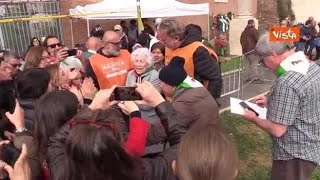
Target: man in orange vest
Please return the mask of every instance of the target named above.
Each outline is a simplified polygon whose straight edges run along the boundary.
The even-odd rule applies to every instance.
[[[202,37],[198,35],[198,33],[192,31],[192,28],[186,31],[184,24],[183,24],[175,19],[169,18],[162,21],[158,28],[159,37],[161,41],[165,44],[166,48],[165,55],[165,64],[167,65],[174,56],[179,56],[185,58],[185,63],[184,68],[189,76],[193,77],[200,82],[206,86],[208,90],[215,99],[219,98],[221,94],[222,86],[222,79],[218,63],[218,57],[215,52],[203,45],[201,41]]]
[[[112,31],[106,31],[103,37],[103,42],[104,46],[94,55],[89,58],[89,63],[87,64],[86,71],[87,75],[89,76],[94,80],[95,84],[98,89],[105,89],[109,88],[115,84],[120,86],[124,86],[126,81],[127,74],[132,68],[131,57],[130,53],[126,50],[120,49],[120,36],[116,32]]]

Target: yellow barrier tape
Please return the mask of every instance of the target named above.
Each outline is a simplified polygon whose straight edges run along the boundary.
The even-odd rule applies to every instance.
[[[18,18],[6,19],[2,19],[1,18],[0,23],[7,23],[21,21],[25,21],[38,20],[42,20],[53,19],[62,18],[69,17],[69,15],[51,15],[49,16],[45,16],[29,17]]]
[[[113,12],[104,12],[88,13],[77,15],[50,15],[42,16],[26,17],[16,18],[4,19],[0,19],[0,23],[5,23],[16,22],[23,21],[40,20],[56,19],[63,18],[68,18],[66,17],[74,18],[78,18],[87,16],[102,15],[111,14],[120,13],[115,11]],[[121,11],[121,13],[124,13],[135,12],[137,11]]]

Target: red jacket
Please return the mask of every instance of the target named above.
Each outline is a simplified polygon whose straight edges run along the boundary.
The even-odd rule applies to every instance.
[[[148,129],[150,125],[148,122],[138,117],[133,117],[130,121],[129,133],[126,141],[123,145],[124,150],[131,156],[134,157],[141,157],[144,153],[146,145],[148,130]]]

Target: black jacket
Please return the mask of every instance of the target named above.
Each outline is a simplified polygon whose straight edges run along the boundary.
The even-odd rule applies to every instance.
[[[193,55],[194,67],[195,68],[194,77],[197,80],[202,83],[205,80],[209,81],[208,87],[207,88],[210,93],[214,98],[218,98],[221,96],[222,86],[222,79],[220,69],[216,59],[213,55],[212,57],[205,47],[199,46],[196,50]],[[201,42],[202,41],[202,37],[195,30],[191,28],[185,33],[187,33],[186,37],[182,43],[179,48],[182,48],[192,43],[197,41]]]
[[[34,112],[35,100],[33,99],[21,99],[20,101],[20,105],[24,111],[25,121],[25,126],[28,130],[32,131],[33,130],[34,120]]]
[[[185,134],[186,128],[178,121],[176,113],[173,108],[169,102],[163,102],[155,108],[157,114],[161,120],[161,122],[165,129],[168,136],[168,140],[170,147],[163,152],[153,158],[141,158],[145,168],[145,174],[141,175],[141,180],[165,180],[176,179],[171,169],[171,165],[172,161],[176,159],[176,155],[177,145],[180,141],[181,135]],[[65,169],[65,154],[64,145],[70,129],[68,124],[61,128],[59,132],[54,135],[50,137],[48,147],[48,163],[51,176],[51,180],[61,180],[65,173],[64,171]]]

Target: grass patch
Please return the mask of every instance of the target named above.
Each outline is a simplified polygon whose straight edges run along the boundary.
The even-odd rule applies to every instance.
[[[220,115],[220,121],[225,130],[232,136],[234,140],[239,154],[240,162],[239,169],[238,180],[269,180],[271,176],[271,165],[272,159],[270,150],[270,146],[271,140],[268,134],[263,131],[256,126],[252,123],[247,121],[241,116],[232,114],[228,111]],[[314,173],[311,180],[320,180],[320,167]]]
[[[230,71],[236,70],[240,68],[240,62],[241,64],[240,58],[239,56],[238,56],[231,57],[231,60],[227,61],[226,62],[222,56],[220,60],[221,64],[221,71],[222,73]]]

